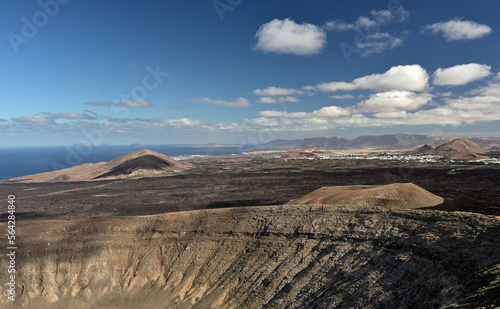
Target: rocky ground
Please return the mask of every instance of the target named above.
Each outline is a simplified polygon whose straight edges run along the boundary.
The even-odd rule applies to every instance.
[[[133,217],[21,222],[17,229],[20,236],[17,253],[19,294],[15,306],[9,305],[4,297],[0,301],[2,308],[26,307],[33,308],[328,308],[491,308],[500,304],[500,245],[497,240],[500,232],[500,220],[476,214],[346,207],[312,206],[266,206],[262,207],[193,211],[143,217]],[[2,254],[0,266],[3,270],[8,264]],[[2,272],[0,280],[7,280]]]

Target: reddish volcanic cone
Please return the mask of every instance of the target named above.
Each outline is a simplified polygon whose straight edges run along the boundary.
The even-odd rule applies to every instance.
[[[286,205],[323,205],[346,206],[375,206],[389,208],[398,208],[403,209],[427,207],[434,206],[442,203],[443,199],[416,185],[411,183],[394,183],[389,185],[367,186],[362,185],[346,186],[338,186],[324,187],[314,191],[300,198],[291,201]]]
[[[458,138],[452,141],[441,145],[430,151],[429,154],[448,156],[454,155],[459,153],[463,153],[467,152],[481,154],[488,153],[488,150],[469,140],[464,138]]]
[[[69,168],[55,171],[20,177],[12,179],[9,181],[24,182],[55,182],[78,181],[88,181],[108,179],[123,179],[147,177],[186,170],[193,167],[191,164],[184,162],[174,160],[165,155],[148,149],[144,149],[124,156],[118,157],[109,162],[90,163],[84,164]]]

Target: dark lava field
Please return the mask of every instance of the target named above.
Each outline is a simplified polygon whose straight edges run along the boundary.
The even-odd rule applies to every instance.
[[[463,211],[500,216],[500,168],[491,166],[462,164],[452,166],[434,163],[416,163],[364,160],[298,160],[227,158],[205,158],[192,161],[194,169],[170,176],[138,179],[85,182],[43,183],[0,183],[0,191],[3,197],[13,193],[17,200],[17,214],[19,220],[144,215],[199,209],[251,206],[280,205],[324,186],[357,185],[379,185],[400,182],[411,182],[435,194],[444,198],[444,203],[432,208],[449,211]],[[6,222],[6,214],[2,214],[1,220]]]

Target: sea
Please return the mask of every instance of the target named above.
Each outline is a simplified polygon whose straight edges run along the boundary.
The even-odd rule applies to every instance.
[[[262,148],[246,147],[229,146],[217,147],[196,147],[189,145],[146,145],[142,147],[133,147],[129,145],[121,146],[114,146],[72,145],[74,146],[32,147],[0,147],[0,180],[7,179],[39,173],[52,171],[67,168],[85,163],[95,163],[105,161],[109,161],[117,157],[129,154],[142,149],[149,149],[166,155],[170,157],[189,156],[220,155],[224,155],[241,154],[248,151],[264,150]]]

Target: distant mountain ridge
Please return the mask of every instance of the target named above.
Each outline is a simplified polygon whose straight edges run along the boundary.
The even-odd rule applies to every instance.
[[[360,136],[353,139],[348,139],[336,137],[316,137],[300,139],[279,139],[271,141],[264,145],[274,147],[286,147],[290,148],[297,147],[302,147],[314,144],[327,148],[363,148],[386,149],[401,149],[415,147],[427,144],[435,146],[450,142],[458,137],[423,134],[413,134],[397,133],[399,134],[371,135]],[[500,146],[500,138],[470,138],[471,141],[485,148],[496,147]]]

